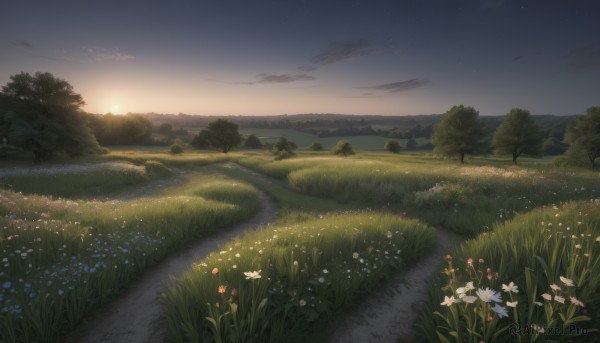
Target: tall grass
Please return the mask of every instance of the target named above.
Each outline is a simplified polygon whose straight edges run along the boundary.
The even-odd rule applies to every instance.
[[[0,336],[4,342],[41,342],[56,341],[60,330],[77,324],[88,313],[120,292],[123,287],[144,269],[160,260],[168,253],[196,238],[202,237],[219,228],[245,219],[258,208],[258,195],[252,187],[224,177],[195,176],[186,188],[186,192],[179,195],[140,199],[132,201],[88,201],[56,200],[42,196],[28,196],[8,191],[0,191]]]
[[[474,234],[489,230],[494,224],[511,218],[517,213],[525,212],[542,205],[564,201],[596,198],[600,196],[600,175],[596,173],[559,169],[550,166],[536,167],[484,165],[461,165],[415,156],[391,156],[371,154],[366,157],[347,158],[325,157],[302,157],[281,161],[271,161],[261,156],[239,159],[240,163],[268,175],[287,180],[290,187],[306,194],[346,202],[359,202],[408,212],[432,225],[441,225],[460,233]]]
[[[104,160],[122,160],[137,164],[141,164],[148,160],[156,160],[166,165],[175,166],[203,166],[215,163],[227,162],[233,159],[240,158],[242,155],[238,153],[212,153],[186,152],[175,155],[169,153],[166,148],[164,152],[149,151],[129,150],[113,151],[107,154],[100,156],[99,159]]]
[[[167,307],[168,331],[171,340],[177,342],[201,341],[230,342],[290,342],[307,340],[313,329],[333,316],[360,293],[367,292],[376,280],[389,274],[391,270],[401,268],[405,262],[426,253],[435,244],[435,231],[413,220],[407,220],[381,213],[346,213],[305,220],[297,224],[271,227],[250,233],[224,246],[205,260],[198,263],[167,291],[164,300]]]
[[[414,339],[418,341],[477,342],[481,340],[499,342],[581,341],[594,342],[600,338],[595,330],[599,329],[600,315],[600,201],[576,202],[540,209],[521,215],[496,227],[492,233],[482,235],[455,248],[448,260],[444,277],[439,278],[431,290],[431,299],[426,311],[416,326],[417,332]],[[488,303],[487,309],[475,293],[478,288],[489,288],[501,295],[503,301]],[[496,303],[496,309],[505,308],[508,318],[489,309]],[[461,295],[477,296],[473,304],[461,300]],[[506,292],[505,287],[512,282],[517,286],[517,292]],[[465,293],[464,288],[468,281],[474,282],[474,289]],[[457,302],[440,305],[447,297],[454,297]]]

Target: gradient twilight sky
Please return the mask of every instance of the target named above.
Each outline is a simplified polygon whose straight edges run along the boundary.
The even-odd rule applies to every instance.
[[[94,113],[156,112],[213,115],[258,115],[306,113],[329,113],[397,115],[442,113],[458,103],[473,106],[483,115],[503,115],[513,107],[527,108],[534,114],[582,114],[589,106],[600,105],[600,1],[592,0],[305,0],[248,0],[172,1],[106,0],[38,1],[2,1],[0,5],[0,84],[5,85],[11,75],[21,72],[49,72],[70,82],[87,103],[83,110]]]

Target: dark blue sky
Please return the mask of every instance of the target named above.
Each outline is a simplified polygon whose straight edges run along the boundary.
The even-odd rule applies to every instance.
[[[537,1],[485,0],[354,1],[348,0],[280,1],[31,1],[0,3],[0,84],[7,84],[10,75],[20,72],[48,71],[70,82],[87,102],[85,110],[97,113],[149,112],[232,115],[322,112],[393,115],[443,113],[454,104],[472,105],[483,115],[502,115],[514,107],[526,108],[535,114],[582,114],[588,106],[600,105],[600,0],[541,0]]]

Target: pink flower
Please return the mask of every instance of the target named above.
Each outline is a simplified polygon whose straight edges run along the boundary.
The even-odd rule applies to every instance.
[[[215,267],[212,271],[212,275],[217,275],[219,272],[218,268]]]
[[[483,264],[484,263],[484,259],[483,258],[479,258],[479,264]]]
[[[562,297],[558,295],[555,295],[554,300],[560,303],[564,304],[565,302],[565,298]]]
[[[541,295],[544,299],[549,301],[553,298],[552,297],[550,294],[546,293],[545,293]]]
[[[571,279],[566,278],[562,276],[560,276],[560,278],[561,282],[562,282],[567,286],[574,286],[573,280]]]
[[[584,307],[585,307],[583,303],[574,297],[570,297],[570,299],[571,303],[577,306]]]
[[[233,288],[231,291],[231,295],[233,296],[237,296],[238,292],[236,288]]]
[[[554,284],[552,284],[551,286],[550,284],[550,288],[554,291],[556,291],[560,290],[560,287],[558,285]]]
[[[468,258],[467,261],[468,265],[471,266],[472,266],[473,262],[473,259],[472,258]]]

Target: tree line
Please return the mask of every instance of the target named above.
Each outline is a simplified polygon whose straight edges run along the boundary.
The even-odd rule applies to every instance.
[[[21,149],[32,153],[36,162],[41,162],[57,154],[65,154],[71,157],[101,152],[100,145],[113,144],[157,144],[152,138],[152,122],[139,115],[118,116],[110,114],[101,116],[85,114],[80,108],[85,104],[81,95],[76,93],[68,82],[49,73],[37,73],[33,75],[23,72],[12,76],[0,93],[0,157],[9,149]],[[561,134],[560,130],[539,127],[528,110],[516,108],[509,111],[496,128],[490,141],[490,130],[483,124],[478,111],[472,107],[460,105],[453,107],[444,114],[437,125],[423,128],[418,124],[411,129],[411,136],[425,133],[432,136],[430,140],[435,153],[445,156],[453,156],[463,163],[466,155],[494,153],[511,155],[515,165],[521,155],[540,156],[544,150],[552,148],[558,150],[566,148],[565,158],[575,161],[587,160],[593,169],[600,154],[600,107],[591,107]],[[256,136],[251,135],[245,139],[239,134],[237,124],[225,119],[208,122],[207,127],[191,139],[191,144],[198,148],[214,147],[225,153],[243,143],[246,148],[259,148],[264,146]],[[291,125],[307,129],[319,125],[328,129],[338,124],[352,128],[354,122],[336,119],[324,120],[308,120],[293,124],[286,117],[278,122],[284,126]],[[385,149],[391,152],[400,152],[400,145],[392,140],[386,144]],[[170,133],[173,127],[166,123],[158,128],[162,133]],[[366,124],[367,132],[374,130],[361,118],[359,124]],[[321,145],[316,142],[311,147],[316,149]],[[292,149],[281,149],[289,155]]]

